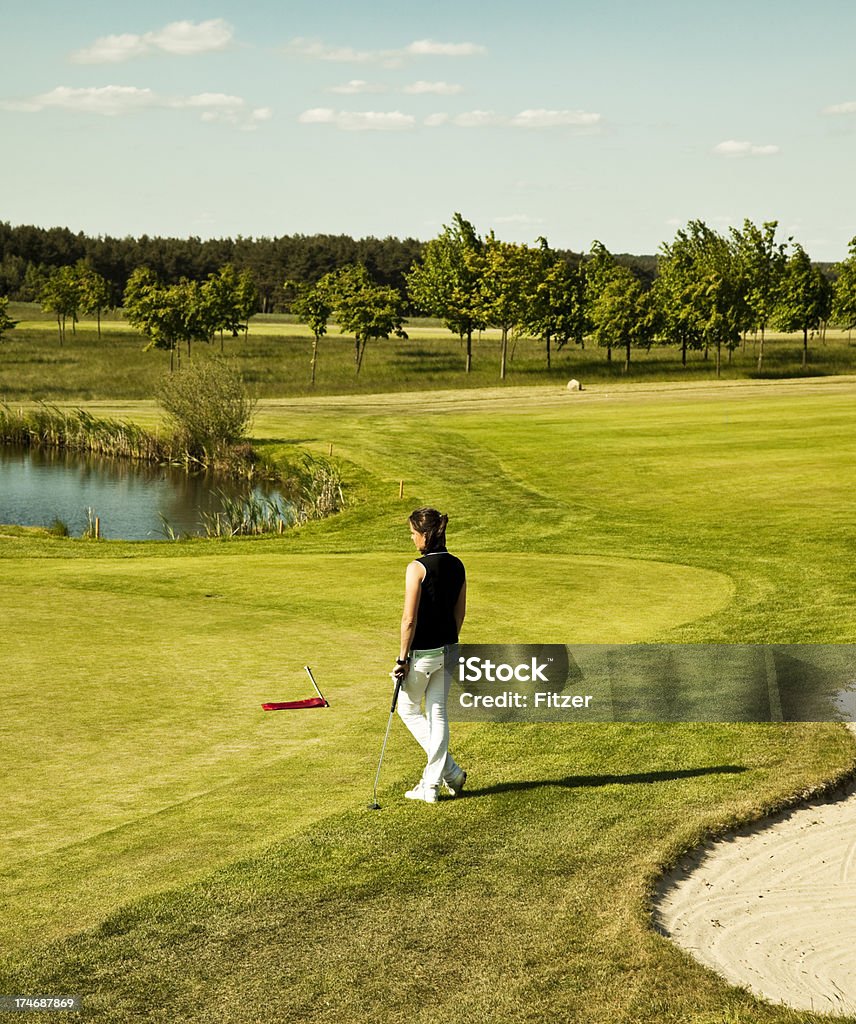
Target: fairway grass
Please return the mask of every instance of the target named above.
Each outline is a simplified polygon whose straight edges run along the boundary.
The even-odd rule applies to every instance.
[[[342,514],[279,537],[227,542],[91,543],[10,530],[0,540],[0,602],[4,709],[0,787],[5,812],[0,991],[80,992],[90,1019],[116,1021],[601,1021],[784,1022],[815,1018],[763,1005],[705,971],[648,928],[648,900],[657,873],[705,835],[759,814],[854,768],[853,741],[836,725],[454,725],[453,748],[471,775],[468,798],[427,808],[401,799],[422,766],[416,746],[396,722],[384,764],[379,814],[365,812],[385,724],[404,569],[412,553],[404,519],[413,506],[429,502],[450,513],[450,546],[468,566],[470,610],[462,638],[469,642],[851,642],[856,615],[852,498],[856,449],[856,381],[594,388],[575,397],[549,387],[264,401],[252,430],[274,457],[298,443],[341,460],[352,501]],[[310,695],[302,665],[309,663],[332,706],[326,710],[264,714],[260,702]],[[106,398],[91,409],[154,423],[154,408]]]

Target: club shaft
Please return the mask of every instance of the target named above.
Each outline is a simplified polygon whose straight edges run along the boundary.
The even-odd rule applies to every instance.
[[[374,783],[373,796],[373,803],[377,805],[377,791],[381,769],[390,730],[402,681],[401,679],[397,679],[394,691],[389,715],[382,747]]]
[[[315,680],[310,667],[307,665],[303,667],[309,676],[310,680],[318,695],[325,703],[325,705],[329,706],[329,702],[327,700],[321,692]]]

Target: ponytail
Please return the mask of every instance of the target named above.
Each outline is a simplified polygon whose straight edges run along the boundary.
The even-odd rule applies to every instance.
[[[423,507],[413,511],[409,517],[409,521],[415,529],[425,537],[424,554],[446,550],[445,532],[448,521],[448,515],[439,513],[435,508]]]

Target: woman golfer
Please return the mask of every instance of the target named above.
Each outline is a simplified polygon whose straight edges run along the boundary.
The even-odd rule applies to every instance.
[[[427,756],[427,763],[419,783],[405,794],[407,798],[433,803],[437,801],[439,787],[443,783],[453,797],[459,796],[468,776],[448,751],[449,729],[446,706],[451,679],[443,669],[447,647],[457,644],[466,609],[466,581],[463,563],[447,551],[445,533],[448,517],[429,507],[416,509],[409,517],[411,536],[421,556],[408,564],[401,629],[400,650],[393,676],[402,681],[398,704],[399,715]]]

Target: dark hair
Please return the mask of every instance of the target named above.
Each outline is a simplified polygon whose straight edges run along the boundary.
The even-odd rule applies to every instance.
[[[413,511],[408,518],[414,529],[425,536],[424,553],[428,553],[445,550],[446,546],[445,530],[448,522],[448,515],[439,513],[435,508],[423,507]]]

